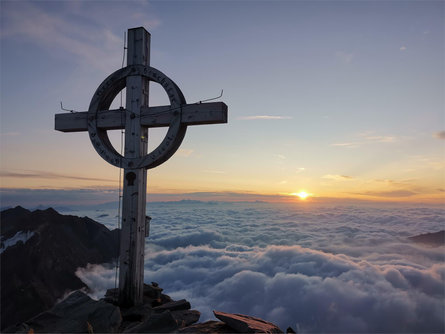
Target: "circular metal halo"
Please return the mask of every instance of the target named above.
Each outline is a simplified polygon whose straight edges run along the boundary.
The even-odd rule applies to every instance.
[[[176,151],[179,147],[186,133],[186,126],[181,123],[181,105],[186,103],[184,96],[177,85],[170,79],[160,71],[154,68],[142,65],[131,65],[114,72],[101,83],[92,98],[88,112],[88,130],[89,136],[94,148],[102,158],[111,164],[117,167],[131,169],[145,168],[148,169],[153,168],[161,164],[170,158]],[[97,127],[97,119],[98,111],[103,110],[108,110],[113,100],[122,89],[126,87],[126,78],[129,76],[141,76],[159,84],[163,87],[169,98],[173,118],[169,126],[166,136],[156,149],[144,156],[137,158],[125,158],[115,150],[110,141],[106,130]]]

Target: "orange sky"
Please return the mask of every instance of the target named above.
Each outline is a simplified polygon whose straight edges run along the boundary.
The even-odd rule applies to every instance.
[[[2,188],[65,189],[118,188],[119,171],[100,158],[93,149],[87,133],[62,133],[54,131],[54,115],[60,111],[60,100],[68,109],[87,110],[93,92],[109,74],[120,68],[122,59],[123,33],[128,28],[143,24],[151,33],[151,66],[160,69],[176,82],[190,103],[217,96],[224,89],[222,100],[229,106],[229,124],[190,127],[178,152],[164,164],[148,172],[148,192],[162,194],[207,192],[261,194],[281,200],[305,190],[313,198],[350,198],[384,201],[443,202],[445,193],[444,42],[443,2],[421,4],[405,2],[390,4],[366,2],[355,5],[346,2],[332,8],[325,3],[282,2],[280,6],[259,2],[237,4],[220,2],[204,6],[191,2],[186,5],[189,25],[182,25],[183,17],[155,2],[143,8],[125,6],[122,1],[109,4],[83,2],[73,7],[70,3],[8,2],[2,5],[1,68],[0,176]],[[165,93],[155,85],[150,86],[150,105],[168,104]],[[165,134],[165,129],[150,129],[149,148],[155,148]],[[227,14],[233,24],[228,25],[223,15],[208,25],[201,20],[214,14],[216,9]],[[119,131],[114,131],[111,140],[120,152]],[[104,19],[119,11],[122,21]],[[136,15],[145,18],[137,23],[132,18]]]

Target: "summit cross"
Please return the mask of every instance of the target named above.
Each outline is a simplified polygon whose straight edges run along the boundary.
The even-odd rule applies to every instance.
[[[55,130],[66,132],[88,131],[90,139],[97,153],[109,163],[124,170],[122,206],[122,225],[119,261],[120,265],[119,276],[119,304],[127,306],[138,305],[143,302],[144,259],[146,228],[146,190],[147,170],[158,166],[168,160],[178,149],[185,135],[187,126],[193,125],[227,123],[227,105],[222,102],[187,104],[183,95],[178,86],[162,72],[150,66],[150,34],[143,27],[128,29],[127,66],[114,72],[100,84],[93,96],[87,112],[64,113],[55,115]],[[149,107],[149,81],[161,84],[168,96],[171,105]],[[153,151],[147,154],[148,128],[167,126],[168,130],[164,139]],[[108,137],[106,130],[125,129],[125,147],[123,156],[116,151]],[[112,110],[109,109],[114,98],[126,87],[126,107]]]

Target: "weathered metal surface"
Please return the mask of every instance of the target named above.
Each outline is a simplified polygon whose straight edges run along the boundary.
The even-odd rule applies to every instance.
[[[119,294],[119,305],[138,305],[143,304],[145,237],[146,195],[147,170],[143,168],[133,169],[125,165],[124,174],[123,196],[122,205],[122,227],[120,249]],[[125,127],[125,159],[137,159],[147,154],[147,147],[148,129],[140,125],[139,119],[142,106],[148,106],[149,96],[149,82],[148,78],[137,75],[126,76],[126,85],[127,89],[126,100]],[[149,66],[150,35],[144,28],[139,29],[132,29],[128,31],[128,46],[127,65],[132,66],[136,65]]]
[[[222,102],[212,102],[208,103],[186,104],[180,107],[181,119],[181,124],[187,126],[209,124],[220,124],[227,123],[227,105]],[[158,106],[154,107],[141,107],[140,122],[141,125],[149,128],[156,127],[164,127],[169,126],[174,116],[172,106]],[[55,130],[66,132],[88,131],[88,112],[77,112],[75,113],[63,113],[55,115]],[[125,127],[127,109],[108,110],[98,111],[97,115],[97,127],[104,130],[113,130],[126,128]]]
[[[186,103],[181,91],[170,79],[161,72],[148,66],[140,65],[130,65],[115,72],[106,79],[98,88],[91,101],[88,113],[88,131],[94,147],[101,157],[111,164],[118,167],[131,168],[153,168],[161,164],[170,158],[176,151],[184,138],[186,130],[186,126],[181,124],[181,119],[180,106]],[[137,81],[144,79],[159,83],[165,90],[169,98],[173,116],[169,124],[169,128],[164,139],[157,148],[147,155],[138,157],[122,157],[114,148],[110,142],[106,130],[98,128],[98,111],[108,109],[110,105],[120,90],[127,86],[127,103],[136,92]],[[133,124],[140,123],[140,109],[141,105],[136,106],[136,99],[133,99],[133,105],[127,106],[126,119],[126,129],[129,123]],[[134,131],[126,131],[126,136],[138,136]],[[130,129],[137,125],[131,125]],[[128,87],[129,82],[132,84]]]
[[[182,125],[188,126],[192,125],[215,124],[227,123],[227,105],[222,102],[212,102],[214,103],[191,104],[182,105],[179,110],[172,110],[169,106],[142,108],[141,117],[141,124],[150,127],[160,127],[167,126],[175,116],[174,112],[179,111],[181,116],[180,121]]]

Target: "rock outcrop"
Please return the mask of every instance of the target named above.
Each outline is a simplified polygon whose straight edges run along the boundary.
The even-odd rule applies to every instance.
[[[23,333],[35,332],[36,333],[86,333],[90,332],[103,333],[114,333],[118,332],[122,319],[119,308],[109,303],[102,301],[95,301],[79,290],[70,295],[63,301],[52,308],[17,326],[7,328],[4,333],[12,332]]]
[[[3,333],[27,333],[31,332],[38,333],[166,333],[173,332],[193,324],[199,320],[200,314],[197,310],[190,310],[190,303],[184,300],[174,301],[168,295],[162,294],[162,289],[152,285],[144,285],[144,297],[143,304],[129,308],[123,308],[116,305],[117,289],[108,290],[106,297],[98,301],[94,301],[84,293],[80,291],[75,292],[49,310],[42,313],[18,325],[6,328]]]
[[[74,292],[52,308],[18,325],[6,328],[2,333],[151,333],[261,333],[268,334],[283,333],[278,326],[258,318],[245,315],[214,311],[215,316],[222,321],[209,321],[202,323],[196,323],[201,315],[198,311],[190,309],[190,303],[185,300],[174,301],[168,295],[162,294],[162,290],[158,286],[144,284],[144,297],[142,305],[125,308],[116,305],[116,289],[108,290],[106,297],[98,301],[93,300],[81,291]]]
[[[408,239],[414,242],[431,246],[436,247],[445,245],[445,230],[443,230],[438,232],[432,233],[428,233],[410,237]]]
[[[215,317],[219,319],[234,330],[239,333],[265,333],[269,334],[276,333],[284,333],[279,327],[272,323],[259,318],[254,317],[240,314],[233,314],[217,311],[213,311]]]
[[[88,218],[83,218],[59,214],[53,209],[29,211],[21,207],[1,211],[0,223],[1,235],[1,329],[26,320],[51,307],[68,292],[87,287],[74,273],[78,267],[84,267],[89,263],[104,263],[109,262],[117,256],[119,245],[119,230],[110,231],[104,226]]]
[[[207,321],[207,322],[195,324],[178,330],[179,333],[202,334],[214,334],[223,333],[221,334],[228,333],[234,333],[234,329],[230,327],[226,324],[224,322],[218,321]]]

